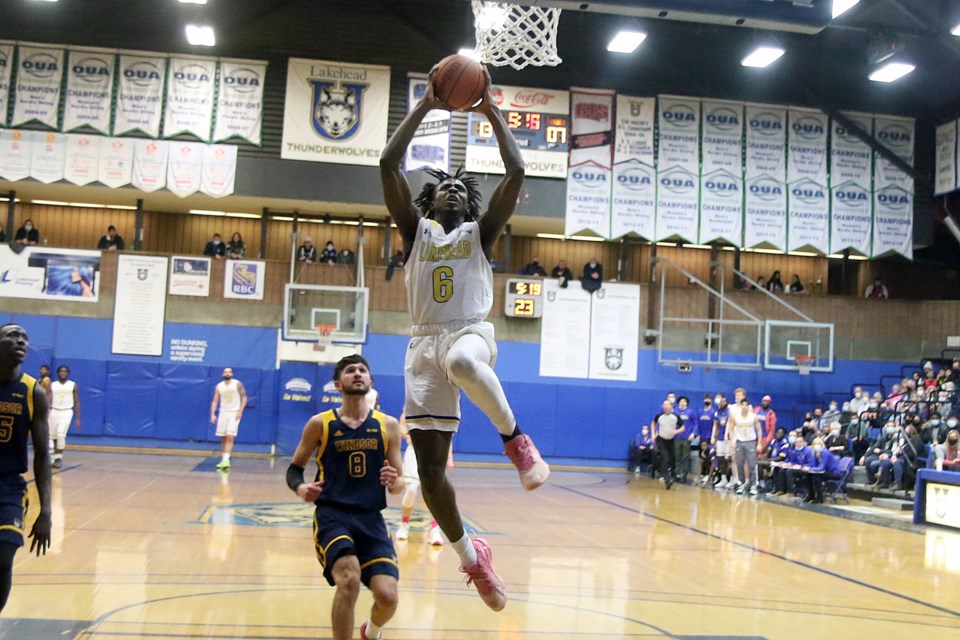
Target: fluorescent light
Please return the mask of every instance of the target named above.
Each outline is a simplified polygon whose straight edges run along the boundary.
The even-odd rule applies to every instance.
[[[682,245],[683,248],[702,249],[712,249],[711,245],[695,244],[688,244],[686,243]]]
[[[571,240],[576,241],[599,242],[603,242],[607,239],[599,237],[573,235],[569,236],[561,234],[543,233],[538,233],[536,237],[543,239]]]
[[[832,18],[834,19],[846,12],[858,4],[860,0],[833,0],[832,7]]]
[[[137,207],[132,205],[104,205],[104,207],[109,209],[128,210],[137,210]]]
[[[829,254],[828,253],[827,258],[832,259],[843,259],[844,256],[841,254]]]
[[[890,62],[875,70],[868,76],[871,81],[889,83],[897,80],[912,72],[916,66],[908,63]]]
[[[68,203],[63,201],[45,200],[38,200],[37,199],[30,201],[34,204],[56,206],[68,206]]]
[[[869,256],[855,255],[850,255],[849,258],[851,260],[860,261],[864,261],[869,260]]]
[[[295,218],[288,216],[272,216],[271,219],[276,221],[293,222]]]
[[[751,252],[769,254],[782,255],[783,253],[782,251],[778,250],[759,248],[755,248],[747,250]]]
[[[36,0],[34,1],[49,2],[56,2],[59,0]]]
[[[207,0],[177,0],[181,3],[186,4],[194,4],[203,5],[207,3]]]
[[[787,254],[793,256],[810,257],[815,257],[819,255],[819,254],[813,252],[799,251],[792,251]]]
[[[103,204],[99,204],[79,202],[69,202],[66,206],[85,208],[105,208]]]
[[[365,222],[364,221],[363,226],[368,227],[379,227],[379,223]]]
[[[186,36],[189,44],[197,46],[214,46],[216,42],[213,27],[207,26],[188,24],[185,28]]]
[[[665,247],[676,247],[677,245],[676,243],[668,242],[658,242],[657,241],[656,246]]]
[[[960,24],[956,25],[951,31],[951,34],[955,36],[960,36]]]
[[[629,30],[620,30],[607,45],[607,50],[611,52],[622,53],[631,53],[643,42],[647,34],[641,31]]]
[[[781,57],[785,53],[784,49],[777,47],[770,47],[760,46],[741,60],[741,65],[747,67],[763,68],[766,67]]]
[[[260,214],[241,212],[226,212],[224,217],[239,218],[249,218],[258,219],[261,217]]]
[[[190,209],[188,213],[196,215],[213,216],[219,216],[221,217],[226,215],[224,211],[207,210],[197,209]]]
[[[479,53],[473,48],[469,48],[465,47],[458,50],[458,54],[472,59],[480,62],[481,57]]]
[[[483,30],[489,30],[498,31],[502,29],[507,19],[510,7],[505,5],[501,6],[496,2],[484,2],[476,18],[477,23],[477,27]]]

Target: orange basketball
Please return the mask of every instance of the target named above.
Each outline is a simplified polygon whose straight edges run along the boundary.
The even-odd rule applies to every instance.
[[[457,110],[463,110],[475,106],[483,99],[488,86],[487,75],[482,64],[475,60],[466,56],[454,54],[447,57],[439,62],[433,79],[434,94],[439,100],[452,109]]]

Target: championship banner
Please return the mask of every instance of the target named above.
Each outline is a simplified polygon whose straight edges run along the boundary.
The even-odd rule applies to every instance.
[[[201,183],[203,154],[205,145],[199,143],[175,141],[170,143],[168,154],[167,171],[167,189],[182,198],[186,197],[198,191]]]
[[[151,192],[162,188],[166,185],[168,157],[170,142],[161,140],[137,139],[134,144],[133,166],[131,182],[132,186],[145,192]]]
[[[113,135],[121,135],[133,132],[141,132],[153,138],[159,137],[163,103],[166,62],[165,57],[149,57],[134,55],[121,55],[119,59],[118,82],[113,130]]]
[[[613,92],[572,89],[570,93],[572,118],[571,127],[568,177],[566,183],[565,235],[572,235],[583,230],[589,230],[604,238],[608,238],[610,233],[610,214],[613,141]]]
[[[831,242],[830,253],[838,254],[847,249],[852,249],[865,256],[869,256],[872,232],[872,208],[871,185],[872,152],[869,146],[849,132],[838,122],[832,121],[831,169]],[[844,113],[846,117],[858,124],[868,135],[872,135],[872,119],[871,115]]]
[[[430,168],[449,172],[451,128],[451,112],[443,109],[434,109],[428,112],[419,126],[405,155],[405,170],[410,171]],[[408,80],[407,113],[410,113],[426,92],[428,82],[426,77],[412,75]]]
[[[54,129],[58,128],[58,111],[64,62],[64,49],[19,46],[19,57],[15,82],[15,102],[11,126],[15,127],[28,122],[38,122]]]
[[[655,98],[617,96],[611,216],[611,238],[618,238],[632,232],[647,240],[653,239],[655,235],[656,190],[656,177],[654,167],[654,123],[656,103]]]
[[[579,286],[560,287],[557,279],[543,279],[544,303],[541,324],[539,375],[543,377],[565,377],[586,379],[589,375],[590,351],[590,332],[586,329],[590,326],[591,294]]]
[[[724,240],[737,247],[742,245],[743,194],[743,128],[744,108],[742,103],[708,100],[702,102],[703,117],[702,142],[702,161],[700,179],[701,207],[699,237],[698,243],[704,244],[718,240]]]
[[[198,297],[209,297],[211,259],[207,257],[188,257],[172,256],[169,281],[169,294]]]
[[[221,59],[216,115],[213,138],[214,142],[236,138],[241,139],[257,146],[261,146],[261,138],[264,90],[267,67],[267,63],[263,61],[235,60]]]
[[[62,131],[72,131],[82,127],[87,127],[106,135],[110,134],[110,116],[116,56],[112,53],[70,49],[68,53],[67,79],[63,115]]]
[[[379,159],[386,142],[390,85],[390,67],[289,58],[288,66],[281,153],[281,158],[285,159],[371,166],[379,166]]]
[[[567,178],[568,152],[569,93],[565,91],[520,87],[493,85],[491,91],[497,105],[501,110],[509,130],[520,146],[527,177]],[[469,112],[465,165],[468,172],[503,174],[504,169],[499,150],[492,128],[486,117],[480,113]]]
[[[786,248],[787,217],[786,172],[786,109],[767,105],[747,105],[746,110],[747,119],[745,174],[745,222],[744,245],[750,249],[761,245],[782,250]]]
[[[88,302],[98,302],[101,252],[29,246],[17,253],[5,244],[0,244],[0,297]]]
[[[98,170],[98,181],[111,188],[117,188],[125,186],[131,182],[133,165],[134,149],[134,139],[99,137],[100,148]]]
[[[954,191],[958,187],[957,172],[958,157],[957,144],[958,122],[955,120],[936,127],[936,159],[935,182],[935,195],[940,195]]]
[[[231,260],[227,259],[225,264],[223,297],[232,299],[263,300],[266,279],[265,277],[266,263],[262,261],[242,260]]]
[[[874,152],[873,200],[874,214],[872,257],[879,257],[889,253],[898,253],[909,259],[913,258],[913,221],[914,183],[913,178],[878,153]],[[874,134],[876,139],[910,166],[914,165],[914,137],[915,127],[913,118],[901,118],[890,116],[874,116]]]
[[[678,237],[688,242],[695,242],[698,237],[699,205],[700,139],[700,117],[701,105],[698,99],[662,95],[658,97],[659,116],[658,120],[659,130],[657,170],[657,191],[656,240],[661,240]]]
[[[14,63],[14,57],[15,45],[12,43],[0,42],[0,126],[6,126],[10,92],[11,80]]]
[[[788,193],[788,251],[811,249],[823,254],[829,253],[829,234],[830,228],[827,163],[827,144],[829,125],[828,117],[820,111],[791,108],[788,112],[789,137],[787,171]]]
[[[133,355],[162,356],[167,282],[167,258],[126,254],[121,254],[118,258],[111,353]]]
[[[230,195],[234,192],[238,149],[236,145],[205,145],[203,149],[201,174],[200,191],[210,196],[217,198]]]
[[[94,181],[98,180],[99,174],[100,136],[84,134],[63,134],[66,141],[64,179],[74,184],[82,186],[89,184]]]
[[[0,129],[0,178],[10,181],[22,180],[30,175],[30,165],[32,157],[33,132],[17,130]]]
[[[196,58],[170,57],[167,69],[166,104],[162,136],[167,138],[189,133],[204,142],[209,142],[211,135],[217,61],[213,58]]]
[[[33,132],[32,154],[30,168],[30,177],[44,184],[49,184],[63,179],[64,175],[66,156],[66,143],[64,135],[54,132]]]
[[[605,283],[591,297],[589,378],[594,379],[637,381],[641,290],[639,284]]]

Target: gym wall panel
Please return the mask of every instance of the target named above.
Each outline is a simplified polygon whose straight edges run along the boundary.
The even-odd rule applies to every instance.
[[[160,363],[126,362],[112,361],[107,363],[107,391],[104,435],[139,438],[151,438],[158,437],[156,426],[158,413],[161,408],[157,405],[160,386],[159,371]]]
[[[70,368],[70,378],[76,382],[78,387],[81,410],[81,425],[79,429],[72,427],[69,434],[87,436],[99,436],[104,435],[107,403],[107,363],[103,361],[80,359],[74,359],[69,361],[62,361],[57,364],[67,364]]]
[[[215,427],[209,422],[209,410],[212,393],[206,393],[213,370],[208,368],[188,365],[161,365],[159,372],[157,395],[156,437],[161,439],[178,440],[213,441]]]

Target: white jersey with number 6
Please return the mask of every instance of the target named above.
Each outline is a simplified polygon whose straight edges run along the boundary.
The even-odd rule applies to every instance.
[[[486,319],[493,301],[493,280],[492,269],[482,249],[479,226],[476,222],[465,222],[448,235],[438,222],[423,217],[419,222],[411,253],[405,267],[405,277],[414,335],[433,334],[443,330],[455,330]]]
[[[220,412],[236,412],[240,410],[241,404],[241,398],[239,390],[239,385],[235,379],[232,379],[228,385],[227,381],[220,381],[216,387],[220,397]]]

